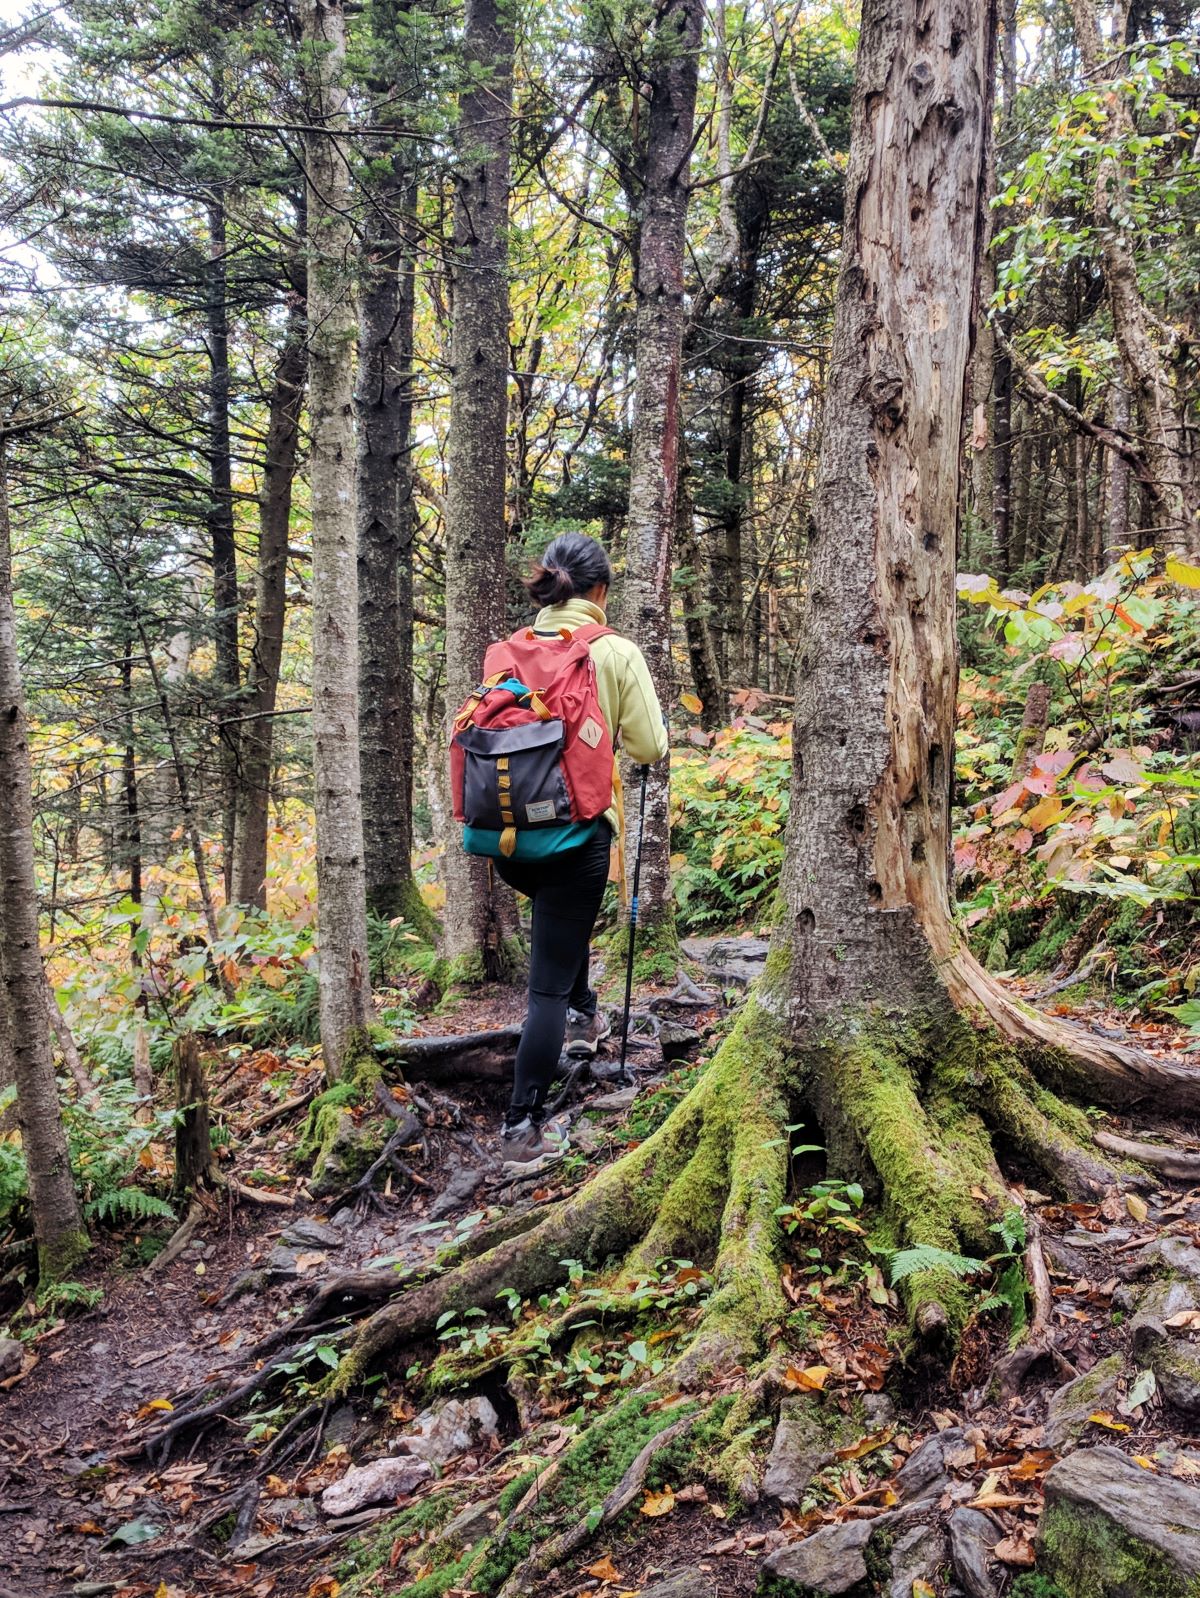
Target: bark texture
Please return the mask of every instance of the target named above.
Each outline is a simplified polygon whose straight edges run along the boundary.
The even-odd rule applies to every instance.
[[[411,867],[414,738],[413,627],[413,543],[417,528],[412,459],[413,349],[416,271],[416,180],[398,149],[391,157],[391,171],[374,188],[360,316],[357,392],[358,440],[357,470],[360,649],[359,671],[360,741],[366,881],[369,908],[383,917],[404,916],[423,930],[432,930],[431,920],[420,899]]]
[[[45,1006],[45,976],[39,944],[39,910],[35,871],[30,753],[16,630],[4,439],[0,438],[0,978],[6,993],[0,1012],[0,1033],[7,1031],[17,1095],[17,1107],[42,1279],[51,1280],[66,1275],[88,1247],[72,1175],[60,1107]]]
[[[259,535],[255,581],[254,636],[249,661],[239,753],[240,773],[233,896],[236,903],[266,910],[267,847],[275,714],[286,616],[286,570],[294,486],[307,365],[305,304],[298,294],[292,303],[272,385],[259,502]]]
[[[671,654],[671,564],[677,509],[679,450],[679,402],[684,322],[684,260],[690,155],[693,141],[703,10],[699,0],[669,0],[660,12],[648,70],[649,103],[641,161],[640,216],[636,242],[636,391],[630,461],[629,512],[620,620],[644,653],[661,703],[669,707],[673,697]],[[674,924],[670,877],[669,762],[651,767],[642,850],[640,923],[652,941],[672,936]],[[635,828],[626,829],[630,879]]]
[[[479,679],[485,647],[505,632],[505,454],[510,314],[507,272],[512,102],[513,24],[504,0],[467,0],[464,46],[465,80],[460,96],[454,207],[453,316],[451,343],[451,410],[446,511],[446,703],[451,714]],[[507,929],[502,897],[485,862],[464,855],[451,836],[443,859],[446,888],[445,953],[461,973],[476,976],[501,977],[506,969]]]
[[[353,407],[353,359],[356,325],[350,274],[353,241],[350,174],[344,141],[336,135],[347,123],[347,94],[344,85],[346,30],[342,0],[306,0],[303,12],[311,122],[328,131],[306,135],[308,266],[310,473],[313,533],[313,721],[318,880],[320,1026],[327,1076],[337,1081],[370,1012],[358,733],[358,616]]]
[[[1186,428],[1180,400],[1152,333],[1153,319],[1140,289],[1133,235],[1121,218],[1125,209],[1120,195],[1126,181],[1118,156],[1102,152],[1097,163],[1093,208],[1094,221],[1101,241],[1104,276],[1125,381],[1134,400],[1146,463],[1150,473],[1154,531],[1165,552],[1188,555],[1200,549],[1200,526],[1190,512],[1184,476],[1190,463],[1185,445]],[[1112,69],[1099,25],[1095,0],[1072,0],[1077,40],[1088,82],[1102,86]],[[1134,131],[1128,97],[1116,91],[1105,94],[1104,124],[1096,130],[1100,139],[1118,145]],[[1120,0],[1111,8],[1113,39],[1125,41],[1129,5]]]

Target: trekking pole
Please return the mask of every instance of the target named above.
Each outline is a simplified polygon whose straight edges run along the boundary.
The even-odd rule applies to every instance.
[[[637,836],[629,917],[628,944],[624,1010],[622,1024],[619,1071],[618,1078],[623,1084],[629,1082],[626,1065],[639,897],[639,891],[647,786],[649,765],[642,765],[639,769],[641,779]]]

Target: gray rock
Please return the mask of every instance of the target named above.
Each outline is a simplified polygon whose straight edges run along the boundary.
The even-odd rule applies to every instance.
[[[440,1535],[440,1540],[468,1548],[493,1529],[498,1520],[498,1496],[465,1506],[450,1520]]]
[[[352,1406],[343,1403],[331,1414],[324,1433],[323,1444],[326,1449],[338,1445],[348,1446],[359,1428],[358,1418]]]
[[[428,1220],[440,1220],[470,1200],[482,1181],[484,1173],[482,1169],[465,1166],[461,1166],[452,1173],[446,1186],[429,1208]]]
[[[891,1517],[885,1516],[875,1520],[854,1521],[822,1528],[800,1542],[786,1546],[772,1554],[763,1562],[762,1572],[779,1580],[793,1582],[799,1587],[833,1598],[851,1593],[869,1578],[865,1556],[872,1533]]]
[[[670,1021],[661,1021],[659,1032],[659,1039],[664,1060],[672,1062],[688,1058],[700,1045],[702,1040],[699,1032],[686,1024]]]
[[[270,1284],[264,1269],[251,1269],[240,1274],[233,1282],[218,1302],[218,1307],[223,1308],[243,1296],[264,1292]]]
[[[1155,1377],[1159,1389],[1165,1401],[1190,1419],[1200,1416],[1200,1348],[1184,1337],[1170,1337],[1155,1344],[1146,1355],[1146,1360]]]
[[[700,1571],[690,1571],[677,1574],[640,1590],[639,1598],[714,1598],[717,1588],[713,1577]]]
[[[944,1540],[938,1527],[919,1523],[901,1535],[893,1545],[890,1553],[891,1575],[886,1598],[912,1598],[914,1582],[921,1579],[932,1586],[934,1577],[945,1556]]]
[[[1200,1249],[1193,1244],[1190,1238],[1170,1234],[1160,1236],[1144,1251],[1136,1257],[1131,1269],[1142,1273],[1157,1268],[1182,1278],[1200,1288]]]
[[[394,1445],[397,1453],[417,1456],[438,1465],[444,1464],[454,1457],[476,1449],[498,1434],[498,1416],[491,1403],[481,1395],[465,1400],[451,1400],[422,1414],[414,1423],[410,1432],[398,1439]]]
[[[1068,1593],[1087,1592],[1090,1598],[1151,1598],[1190,1598],[1200,1586],[1200,1491],[1169,1476],[1144,1470],[1114,1447],[1102,1445],[1077,1451],[1051,1468],[1044,1479],[1045,1505],[1039,1529],[1039,1571],[1064,1586]]]
[[[263,1270],[268,1282],[275,1283],[297,1279],[300,1275],[298,1260],[300,1251],[288,1248],[278,1243],[269,1253],[264,1263]]]
[[[387,1503],[409,1495],[419,1486],[433,1476],[433,1466],[425,1459],[387,1456],[363,1466],[352,1466],[342,1478],[324,1490],[320,1503],[326,1515],[334,1518],[350,1515],[368,1506]]]
[[[1169,1340],[1172,1334],[1165,1321],[1178,1313],[1200,1307],[1200,1288],[1186,1280],[1164,1279],[1153,1283],[1136,1300],[1136,1311],[1130,1326],[1131,1347],[1135,1356],[1142,1359],[1156,1344]]]
[[[7,1379],[19,1373],[23,1363],[24,1353],[24,1346],[20,1341],[7,1337],[0,1337],[0,1380]]]
[[[964,1427],[954,1426],[932,1435],[911,1454],[897,1474],[896,1483],[900,1498],[909,1502],[941,1491],[949,1476],[949,1467],[946,1462],[946,1454],[953,1456],[956,1450],[970,1448]]]
[[[1057,1454],[1064,1454],[1077,1445],[1087,1426],[1087,1418],[1094,1410],[1111,1411],[1120,1400],[1118,1384],[1123,1364],[1121,1355],[1115,1354],[1099,1362],[1088,1372],[1057,1390],[1049,1400],[1045,1426],[1046,1445]]]
[[[588,1110],[618,1111],[628,1109],[637,1097],[638,1089],[636,1085],[603,1094],[589,1101]]]
[[[283,1246],[303,1250],[327,1250],[341,1248],[345,1242],[343,1235],[332,1226],[307,1217],[302,1217],[291,1223],[281,1236],[280,1241]]]
[[[947,1527],[949,1552],[956,1577],[969,1598],[996,1598],[998,1589],[989,1572],[990,1552],[1001,1536],[987,1516],[976,1510],[958,1508],[951,1515]]]
[[[803,1394],[783,1398],[780,1408],[780,1416],[762,1484],[763,1493],[787,1506],[798,1506],[814,1476],[831,1460],[835,1444],[831,1442],[828,1425],[822,1425],[819,1401]]]
[[[769,949],[767,940],[750,937],[734,938],[690,938],[681,941],[681,950],[690,958],[712,973],[724,984],[747,986],[762,974]]]

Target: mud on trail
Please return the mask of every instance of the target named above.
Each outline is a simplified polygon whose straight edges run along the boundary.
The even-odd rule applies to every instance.
[[[904,1358],[904,1319],[893,1290],[856,1230],[825,1227],[803,1212],[824,1174],[819,1154],[799,1156],[792,1175],[798,1219],[781,1266],[790,1311],[762,1371],[731,1370],[699,1392],[663,1392],[657,1356],[684,1341],[707,1286],[701,1261],[660,1261],[641,1322],[568,1338],[515,1367],[488,1364],[489,1338],[511,1325],[505,1303],[460,1316],[344,1397],[327,1398],[320,1381],[338,1364],[341,1303],[329,1302],[305,1331],[309,1352],[243,1403],[144,1448],[208,1392],[249,1377],[300,1338],[286,1333],[328,1281],[427,1270],[441,1249],[555,1203],[659,1123],[689,1088],[762,954],[752,940],[695,940],[696,978],[639,994],[638,1093],[583,1071],[572,1092],[572,1151],[563,1164],[517,1183],[502,1180],[493,1150],[503,1098],[503,1043],[405,1083],[386,1061],[382,1086],[339,1111],[337,1167],[314,1181],[296,1159],[319,1083],[315,1065],[290,1090],[309,1101],[274,1121],[265,1061],[210,1070],[234,1150],[223,1171],[291,1202],[266,1206],[219,1189],[195,1235],[167,1269],[148,1275],[129,1236],[92,1261],[84,1280],[105,1290],[100,1308],[53,1323],[27,1344],[24,1366],[0,1390],[0,1595],[267,1596],[529,1592],[545,1598],[594,1592],[668,1598],[814,1590],[855,1594],[1005,1594],[1033,1564],[1043,1481],[1057,1461],[1095,1445],[1146,1484],[1195,1492],[1200,1456],[1187,1445],[1200,1410],[1200,1188],[1167,1181],[1086,1204],[1060,1204],[1005,1170],[1029,1211],[1045,1275],[1035,1358],[1009,1361],[1006,1313],[981,1308],[952,1367]],[[518,997],[477,999],[425,1028],[427,1034],[498,1032],[520,1021]],[[739,1494],[720,1455],[719,1424],[742,1404],[749,1418]],[[399,1108],[420,1125],[364,1191],[340,1202],[386,1145]],[[473,1363],[469,1386],[430,1391],[430,1368],[450,1351]],[[1105,1120],[1107,1136],[1163,1141],[1163,1128]],[[573,1306],[592,1291],[582,1270],[572,1279]],[[1116,1028],[1120,1018],[1096,1010],[1084,1023]],[[562,1553],[543,1568],[528,1562],[547,1545]],[[980,1277],[980,1305],[999,1272]]]

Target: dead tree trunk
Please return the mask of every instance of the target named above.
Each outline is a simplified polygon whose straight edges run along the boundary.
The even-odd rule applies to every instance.
[[[176,1080],[176,1105],[178,1117],[176,1121],[174,1191],[177,1199],[181,1199],[195,1193],[200,1186],[208,1184],[213,1164],[209,1106],[206,1079],[198,1040],[194,1033],[186,1033],[176,1039],[173,1049],[173,1062]]]
[[[507,273],[514,34],[511,14],[501,0],[467,0],[464,46],[465,81],[459,97],[454,216],[451,406],[446,513],[446,705],[452,713],[478,680],[486,645],[505,631],[505,460],[510,316]],[[444,946],[459,979],[499,978],[507,974],[511,961],[508,919],[486,863],[463,854],[454,838],[449,838],[444,858],[445,887]]]
[[[271,390],[259,498],[259,535],[255,584],[254,637],[249,660],[239,752],[240,772],[233,899],[237,903],[266,910],[267,847],[275,715],[286,615],[286,571],[293,495],[307,364],[305,307],[302,295],[294,294]]]
[[[74,1185],[59,1101],[45,1005],[45,976],[39,944],[39,910],[35,868],[30,754],[16,628],[7,483],[6,439],[0,433],[0,979],[5,989],[5,1011],[41,1277],[47,1281],[65,1276],[89,1248]]]
[[[353,408],[353,357],[356,324],[350,277],[353,243],[350,171],[341,133],[347,122],[347,93],[344,85],[346,30],[343,0],[304,0],[303,23],[307,57],[309,120],[319,131],[306,135],[308,282],[310,465],[313,537],[313,723],[318,882],[320,1024],[326,1072],[331,1081],[340,1078],[371,1014],[358,738],[358,613]]]
[[[671,654],[671,553],[677,510],[680,384],[684,319],[684,259],[690,153],[692,148],[703,12],[699,0],[669,0],[659,14],[649,73],[645,141],[639,156],[641,185],[636,250],[636,391],[631,449],[627,553],[619,619],[644,652],[661,704],[669,706],[673,697]],[[642,851],[641,924],[650,945],[674,942],[674,916],[670,884],[669,771],[666,760],[651,768]],[[632,853],[635,829],[629,828],[626,843]]]
[[[412,449],[414,383],[413,344],[416,278],[416,179],[401,151],[383,147],[379,159],[390,161],[390,170],[373,189],[360,313],[357,390],[358,442],[357,466],[360,653],[359,672],[360,738],[366,883],[369,908],[383,917],[401,917],[430,936],[436,930],[415,883],[411,866],[414,744],[413,622],[413,544],[417,529]]]

